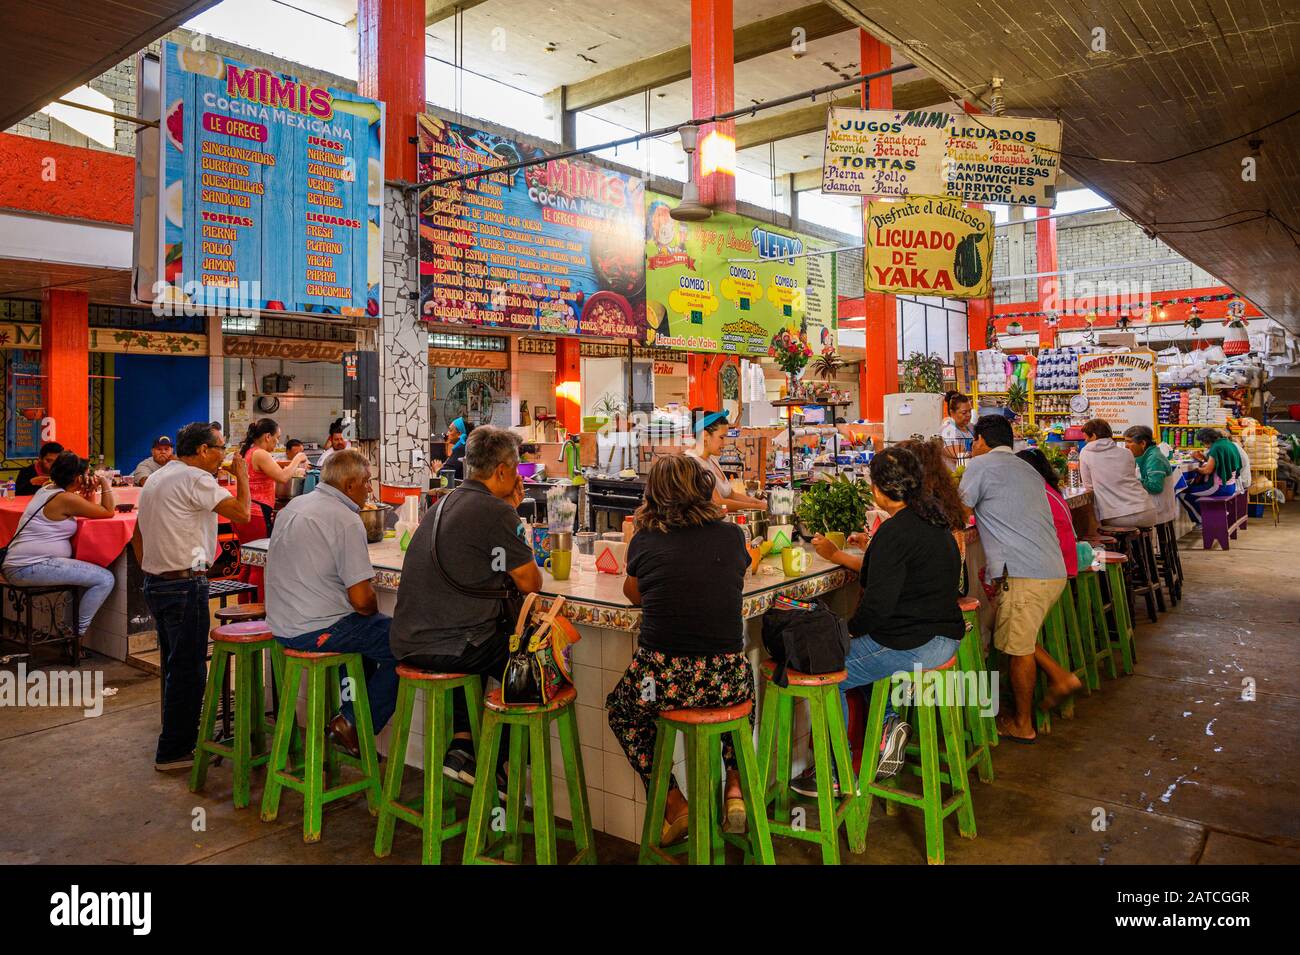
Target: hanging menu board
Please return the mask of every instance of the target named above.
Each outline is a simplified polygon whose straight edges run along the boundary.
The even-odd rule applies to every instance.
[[[1079,377],[1080,391],[1088,401],[1086,413],[1089,418],[1101,418],[1107,421],[1116,435],[1132,426],[1141,424],[1156,430],[1157,401],[1156,356],[1149,350],[1084,355],[1079,358]]]
[[[163,43],[159,226],[163,241],[156,298],[176,306],[273,310],[344,315],[379,314],[382,297],[383,105],[343,90],[321,87],[209,52]]]
[[[1058,121],[987,115],[955,115],[942,110],[889,111],[830,108],[823,163],[823,192],[878,197],[898,197],[922,194],[940,195],[973,203],[993,203],[1051,208],[1055,206],[1062,127]]]
[[[45,413],[43,405],[44,378],[41,374],[40,351],[13,350],[6,353],[6,398],[7,408],[5,432],[5,457],[12,459],[36,458],[41,442],[41,434]]]
[[[828,193],[899,197],[915,194],[939,194],[944,191],[937,158],[944,149],[946,137],[945,127],[921,127],[905,125],[906,113],[902,111],[833,108],[829,109],[824,159],[822,191]]]
[[[896,202],[870,201],[866,226],[866,285],[870,291],[927,295],[951,298],[982,298],[990,294],[993,235],[993,219],[989,211],[967,208],[958,200],[943,197],[919,196]]]
[[[581,161],[558,159],[525,168],[423,189],[420,202],[421,315],[428,321],[645,340],[644,184],[640,179]],[[421,184],[465,172],[490,169],[546,155],[541,145],[502,136],[425,115],[418,119]]]
[[[668,214],[679,200],[651,193],[647,213],[646,267],[648,327],[644,343],[678,350],[764,356],[775,343],[798,340],[818,354],[836,350],[836,304],[834,255],[810,256],[803,254],[832,246],[740,215],[719,212],[702,222],[678,222]]]

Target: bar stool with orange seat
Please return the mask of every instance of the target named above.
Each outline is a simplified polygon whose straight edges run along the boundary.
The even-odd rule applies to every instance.
[[[640,864],[673,863],[673,857],[684,852],[690,865],[724,864],[727,842],[741,846],[747,862],[770,865],[775,862],[749,719],[753,703],[748,701],[728,707],[666,710],[658,714],[656,743],[639,859]],[[687,766],[687,794],[689,801],[689,826],[686,844],[667,848],[661,844],[677,734],[684,736]],[[728,733],[734,746],[748,822],[747,838],[721,831],[719,804],[722,790],[721,742]]]
[[[225,624],[264,620],[265,616],[264,605],[260,603],[251,603],[228,606],[223,604],[213,615],[219,627]],[[226,680],[222,691],[220,713],[222,728],[221,739],[229,739],[231,735],[232,716],[233,714],[231,697],[234,685],[233,665],[234,655],[225,655]],[[211,648],[209,654],[209,662],[215,665]],[[222,756],[215,756],[215,762],[219,764]],[[274,696],[276,685],[274,681],[271,688]]]
[[[504,863],[515,864],[522,862],[523,835],[530,832],[534,835],[535,859],[538,865],[553,865],[557,863],[556,838],[572,839],[577,852],[569,864],[595,864],[597,860],[575,713],[576,690],[565,685],[547,702],[535,705],[505,704],[498,689],[487,694],[476,759],[478,769],[472,795],[462,864]],[[571,827],[557,827],[553,812],[550,726],[556,723],[570,803]],[[497,797],[496,767],[503,728],[510,727],[507,791],[504,829],[494,841],[490,836],[500,828],[490,820]],[[523,819],[524,782],[531,767],[532,823]]]
[[[268,650],[272,653],[273,680],[278,684],[282,678],[282,652],[266,624],[258,618],[223,624],[212,631],[212,660],[209,667],[190,782],[190,790],[197,793],[204,788],[210,761],[214,758],[230,758],[233,772],[233,800],[236,808],[245,808],[250,802],[251,769],[269,762],[270,753],[266,746],[267,731],[263,701],[265,697],[263,653]],[[223,734],[222,740],[229,739],[229,743],[213,740],[218,702],[225,684],[227,695],[233,690],[234,718],[232,730]],[[227,664],[234,661],[232,684],[231,668]]]
[[[451,742],[453,693],[459,689],[465,695],[474,749],[477,754],[482,716],[482,679],[478,674],[438,673],[399,663],[396,670],[399,680],[396,716],[390,738],[386,777],[380,805],[374,852],[378,858],[391,854],[395,822],[401,820],[417,826],[422,832],[422,863],[434,865],[441,863],[443,843],[466,831],[469,816],[456,820],[451,798],[455,795],[472,796],[472,787],[444,775],[442,765]],[[423,693],[423,775],[422,800],[417,806],[404,803],[400,799],[403,774],[417,689]]]
[[[282,791],[285,787],[304,795],[303,840],[310,843],[320,840],[324,804],[364,791],[372,814],[377,814],[380,796],[380,775],[361,653],[322,652],[284,649],[284,674],[271,759],[262,802],[261,819],[270,823],[277,818]],[[357,759],[330,743],[326,734],[329,705],[337,707],[340,697],[340,671],[346,671],[353,699],[356,733],[361,755]],[[303,677],[307,682],[305,753],[301,775],[294,775],[289,766],[290,745],[295,727],[298,688]],[[348,783],[333,785],[339,760],[359,768],[362,778]]]
[[[900,671],[873,683],[859,782],[860,830],[865,841],[873,799],[882,798],[888,803],[920,809],[923,813],[927,861],[931,864],[945,863],[943,823],[948,815],[957,813],[959,833],[966,838],[976,838],[976,827],[968,777],[961,709],[958,700],[960,672],[957,654],[947,664],[921,672],[921,686],[915,686],[912,672]],[[887,697],[893,695],[896,709],[911,706],[920,738],[915,750],[920,763],[913,771],[922,778],[920,795],[887,784],[912,775],[904,771],[889,780],[876,780],[876,775]],[[945,799],[941,788],[944,782],[950,785],[951,795]],[[940,734],[944,742],[940,752]],[[910,704],[905,698],[910,690]]]
[[[856,796],[851,752],[842,712],[839,685],[848,677],[845,670],[822,674],[809,674],[785,669],[786,686],[777,682],[777,664],[769,659],[759,667],[764,677],[763,702],[758,749],[759,779],[766,787],[774,750],[777,758],[776,778],[772,786],[763,792],[764,812],[768,803],[775,802],[775,816],[767,819],[771,834],[813,842],[821,847],[823,864],[840,864],[839,829],[844,824],[853,851],[862,851],[861,840],[856,839],[857,814],[853,806]],[[791,750],[795,701],[801,699],[809,704],[818,807],[818,825],[793,824],[790,806]],[[832,758],[836,769],[834,783],[831,770]]]

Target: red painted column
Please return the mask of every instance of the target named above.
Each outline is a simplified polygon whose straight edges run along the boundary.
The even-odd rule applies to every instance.
[[[556,351],[555,394],[557,423],[571,434],[581,433],[582,428],[580,339],[560,336],[556,341]]]
[[[56,440],[66,448],[84,456],[89,456],[89,349],[88,294],[83,290],[47,289],[44,294],[41,313],[42,371],[44,375],[45,416],[53,421],[53,434],[46,433],[49,440]]]
[[[990,348],[994,341],[989,341],[988,330],[989,321],[994,312],[994,302],[992,294],[985,298],[967,300],[968,349],[974,351]],[[980,113],[979,108],[967,102],[963,102],[963,109],[967,114]],[[980,209],[984,207],[982,203],[968,203],[971,208]],[[988,254],[992,256],[991,248]]]
[[[732,0],[691,0],[692,117],[702,118],[734,109],[734,53]],[[704,125],[700,130],[695,160],[701,203],[723,211],[735,212],[735,122]]]
[[[1036,213],[1039,218],[1036,224],[1036,272],[1055,272],[1059,268],[1056,219],[1043,218],[1051,214],[1052,209],[1038,207]],[[1040,277],[1037,281],[1037,299],[1039,312],[1050,307],[1060,310],[1060,276]],[[1039,347],[1055,347],[1056,329],[1040,319],[1039,328]]]
[[[386,105],[385,148],[385,178],[414,182],[417,178],[416,148],[410,140],[416,135],[416,116],[425,110],[425,0],[358,0],[359,60],[358,90],[363,95],[383,101]]]
[[[687,356],[688,372],[688,403],[691,408],[699,407],[709,411],[720,410],[720,396],[718,384],[718,376],[725,356],[709,354],[691,354]]]
[[[860,372],[860,415],[867,421],[881,422],[884,417],[884,395],[898,391],[898,362],[896,302],[893,294],[869,292],[864,289],[865,307],[865,356]],[[860,31],[861,73],[870,73],[889,68],[893,64],[890,48],[865,31]],[[892,107],[892,76],[870,82],[862,93],[862,104],[865,108],[884,109]],[[863,235],[866,242],[869,226],[867,219],[869,197],[865,197],[863,207]]]

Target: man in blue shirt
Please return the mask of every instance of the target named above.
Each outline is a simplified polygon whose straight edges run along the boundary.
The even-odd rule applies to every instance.
[[[1042,669],[1050,685],[1042,705],[1048,710],[1082,686],[1077,676],[1061,667],[1036,641],[1039,628],[1066,585],[1066,570],[1041,475],[1013,452],[1014,436],[1009,419],[999,415],[984,415],[974,426],[973,456],[959,483],[962,498],[974,512],[977,529],[986,557],[987,577],[1000,585],[993,644],[1009,658],[1010,678],[1016,709],[1014,714],[1000,714],[997,719],[1000,736],[1021,742],[1032,742],[1036,737],[1033,715],[1033,696],[1038,667]]]
[[[294,498],[278,515],[268,549],[265,575],[266,623],[285,648],[323,652],[360,652],[367,666],[366,688],[374,732],[382,730],[395,710],[398,682],[396,662],[389,645],[391,618],[377,611],[377,598],[371,582],[374,574],[364,527],[357,513],[368,497],[370,478],[369,464],[360,452],[348,448],[334,453],[322,470],[322,481],[311,493]],[[330,739],[355,756],[359,753],[353,704],[349,699],[329,724]]]

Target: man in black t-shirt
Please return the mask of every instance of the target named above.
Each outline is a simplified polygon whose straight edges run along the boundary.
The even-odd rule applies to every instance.
[[[41,446],[38,456],[31,464],[19,470],[15,480],[16,487],[15,492],[17,496],[30,496],[35,494],[38,489],[49,481],[50,469],[57,458],[64,450],[63,446],[55,442],[47,442]]]
[[[543,581],[517,509],[524,496],[518,472],[520,438],[506,429],[487,426],[475,429],[466,442],[464,459],[467,480],[425,516],[406,550],[390,635],[391,652],[402,662],[425,670],[501,676],[508,654],[508,635],[498,627],[501,600],[468,596],[450,582],[469,590],[503,590],[509,582],[524,594],[539,591]],[[453,742],[444,763],[444,773],[472,785],[475,771],[468,712],[461,694],[453,695]],[[437,565],[433,553],[435,520],[437,524]]]

